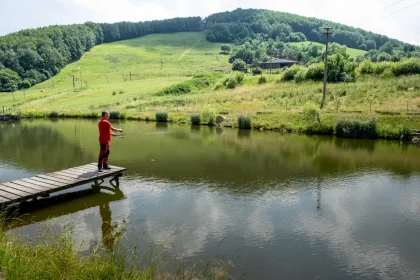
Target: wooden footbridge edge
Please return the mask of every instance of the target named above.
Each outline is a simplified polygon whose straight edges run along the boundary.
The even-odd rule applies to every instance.
[[[92,188],[97,189],[103,188],[104,179],[111,177],[110,184],[115,188],[119,188],[119,180],[126,168],[114,166],[110,166],[111,170],[105,170],[102,172],[98,172],[97,163],[92,163],[85,165],[50,173],[42,174],[31,177],[13,181],[0,183],[0,208],[4,208],[9,206],[18,204],[25,201],[32,200],[36,200],[42,197],[48,196],[53,193],[68,189],[93,182]]]

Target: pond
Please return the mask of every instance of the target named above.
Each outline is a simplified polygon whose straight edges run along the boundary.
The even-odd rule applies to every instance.
[[[13,231],[28,238],[36,237],[45,227],[60,228],[67,223],[75,226],[74,240],[83,252],[88,252],[103,241],[107,247],[112,240],[102,240],[104,235],[114,228],[106,225],[110,223],[125,227],[126,234],[122,241],[128,246],[138,246],[146,251],[158,243],[164,247],[165,254],[174,257],[174,262],[181,260],[192,263],[214,259],[231,259],[235,265],[228,273],[237,279],[420,279],[420,148],[396,142],[354,140],[325,137],[254,131],[241,131],[223,128],[137,122],[118,122],[114,125],[125,129],[125,138],[114,138],[111,144],[110,164],[128,168],[121,180],[121,191],[114,193],[101,192],[73,199],[60,204],[35,210],[25,215]],[[99,148],[96,120],[26,120],[21,122],[0,124],[0,183],[89,163],[96,161]],[[89,186],[81,186],[70,191],[85,190]]]

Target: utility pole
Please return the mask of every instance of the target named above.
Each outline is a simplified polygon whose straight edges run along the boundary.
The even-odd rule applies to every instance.
[[[323,109],[326,97],[326,91],[327,75],[327,71],[328,55],[328,51],[329,35],[333,34],[332,33],[332,27],[327,26],[323,27],[324,31],[323,34],[327,35],[326,36],[326,46],[324,70],[324,77],[323,92],[323,96],[320,108]]]

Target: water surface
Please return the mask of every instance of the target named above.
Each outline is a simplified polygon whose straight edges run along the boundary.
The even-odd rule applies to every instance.
[[[175,257],[174,262],[181,260],[192,263],[218,258],[233,259],[236,266],[229,273],[237,279],[420,279],[420,150],[416,147],[395,142],[350,140],[324,137],[203,127],[150,124],[138,122],[123,122],[114,124],[125,129],[127,137],[114,139],[111,145],[110,163],[128,168],[121,182],[121,192],[91,194],[56,205],[36,210],[27,214],[13,231],[30,238],[37,236],[46,224],[57,229],[70,222],[76,226],[74,238],[83,251],[88,252],[101,242],[111,248],[113,240],[103,239],[113,228],[110,224],[125,225],[127,232],[123,242],[129,246],[137,245],[145,251],[157,244],[164,244],[166,254]],[[96,160],[99,148],[96,122],[76,120],[37,120],[0,124],[0,183],[42,173],[87,164]],[[81,191],[89,186],[81,186],[74,190]]]

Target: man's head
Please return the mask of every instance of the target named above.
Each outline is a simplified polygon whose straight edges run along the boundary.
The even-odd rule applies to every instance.
[[[103,111],[102,114],[102,118],[106,120],[108,120],[110,116],[109,112],[105,111]]]

